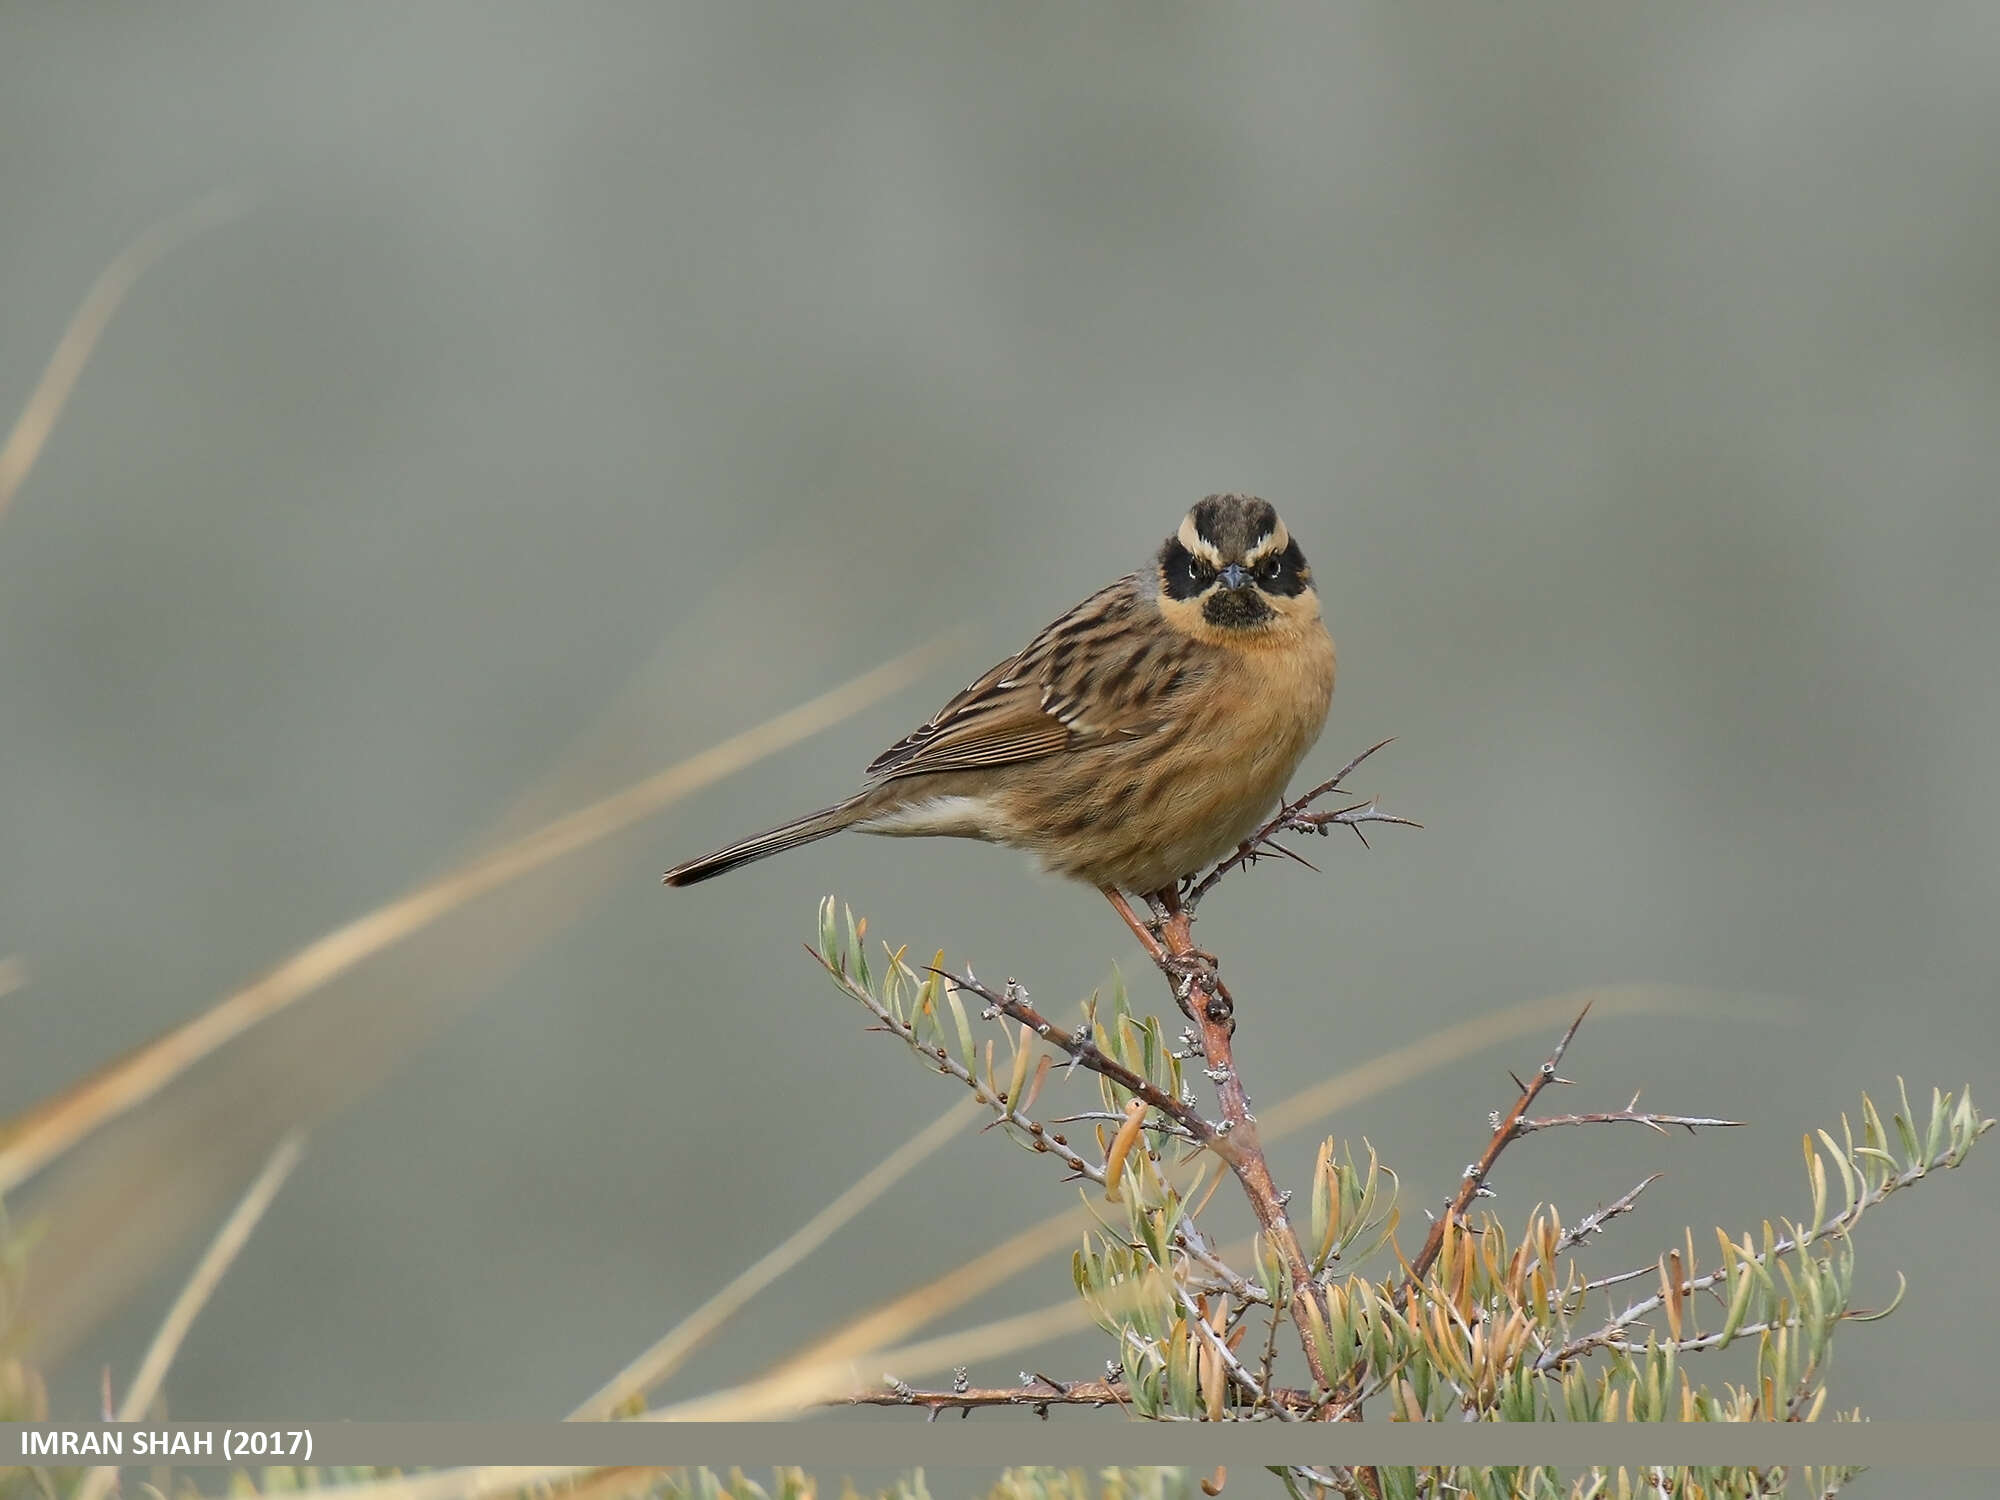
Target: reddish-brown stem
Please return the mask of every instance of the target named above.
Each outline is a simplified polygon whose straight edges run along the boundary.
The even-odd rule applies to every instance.
[[[1223,1117],[1208,1145],[1235,1174],[1270,1245],[1282,1259],[1293,1284],[1291,1312],[1309,1368],[1320,1390],[1332,1389],[1333,1383],[1309,1334],[1303,1299],[1318,1297],[1310,1267],[1285,1212],[1286,1199],[1273,1180],[1246,1093],[1233,1061],[1234,1004],[1207,956],[1196,947],[1192,937],[1193,915],[1169,889],[1154,896],[1168,912],[1157,931],[1137,917],[1123,896],[1112,890],[1105,894],[1174,988],[1176,1000],[1198,1027],[1208,1077],[1216,1084]]]

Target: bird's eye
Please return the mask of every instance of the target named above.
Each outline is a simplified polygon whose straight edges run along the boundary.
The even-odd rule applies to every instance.
[[[1274,556],[1261,564],[1258,569],[1258,577],[1265,582],[1276,582],[1281,578],[1283,570],[1282,560]]]
[[[1215,575],[1214,569],[1198,559],[1191,557],[1186,562],[1186,572],[1190,582],[1200,585],[1205,585],[1212,580]]]

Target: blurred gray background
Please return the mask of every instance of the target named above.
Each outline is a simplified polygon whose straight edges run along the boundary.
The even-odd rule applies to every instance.
[[[964,632],[917,686],[354,974],[64,1164],[72,1179],[146,1163],[104,1218],[62,1226],[46,1332],[58,1408],[92,1411],[103,1366],[121,1383],[206,1234],[287,1116],[315,1125],[308,1158],[189,1339],[167,1389],[180,1416],[523,1417],[561,1413],[954,1098],[820,980],[799,948],[831,888],[889,937],[1020,977],[1059,1011],[1138,955],[1101,900],[979,846],[839,839],[683,893],[658,886],[665,865],[847,792],[870,755],[1072,601],[1140,561],[1203,492],[1248,488],[1277,502],[1317,568],[1343,667],[1316,774],[1393,733],[1356,785],[1428,826],[1309,850],[1325,873],[1265,865],[1209,902],[1201,931],[1244,1002],[1238,1054],[1262,1103],[1458,1020],[1531,997],[1622,981],[1689,986],[1710,998],[1685,1014],[1586,1025],[1562,1106],[1739,1113],[1752,1129],[1692,1140],[1616,1131],[1535,1138],[1502,1163],[1498,1208],[1586,1210],[1654,1169],[1670,1174],[1594,1262],[1634,1266],[1707,1225],[1806,1212],[1798,1137],[1906,1077],[1995,1097],[2000,590],[2000,26],[1985,4],[1700,6],[52,6],[0,7],[0,422],[12,421],[90,279],[147,224],[225,189],[243,211],[162,259],[121,310],[0,532],[0,941],[33,975],[0,1009],[0,1106],[9,1114],[206,1006],[306,942],[497,837],[707,746],[953,625]],[[1878,1416],[1991,1416],[1992,1293],[1982,1266],[2000,1228],[1992,1143],[1982,1157],[1871,1216],[1861,1232],[1861,1302],[1913,1283],[1898,1316],[1843,1336],[1834,1397]],[[936,1158],[725,1333],[665,1394],[743,1379],[842,1318],[1076,1200],[1042,1161],[970,1136]],[[1440,1199],[1550,1035],[1539,1031],[1334,1119],[1402,1171],[1409,1220]],[[1068,1270],[1049,1261],[944,1326],[1063,1299]],[[1093,1373],[1094,1336],[973,1371]],[[1295,1180],[1314,1150],[1302,1136],[1277,1153]]]

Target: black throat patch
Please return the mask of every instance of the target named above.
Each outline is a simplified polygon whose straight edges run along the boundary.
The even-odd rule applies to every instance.
[[[1255,588],[1218,589],[1207,596],[1202,602],[1202,617],[1208,624],[1223,628],[1243,628],[1262,624],[1273,617],[1274,612]]]

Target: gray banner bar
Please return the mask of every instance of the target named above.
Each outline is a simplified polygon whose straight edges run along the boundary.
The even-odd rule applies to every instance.
[[[1196,1424],[944,1418],[933,1424],[912,1413],[909,1420],[728,1424],[375,1422],[248,1426],[218,1423],[0,1424],[0,1466],[284,1464],[414,1466],[797,1465],[814,1470],[916,1466],[991,1467],[1025,1463],[1214,1465],[1313,1464],[1645,1465],[1850,1464],[1963,1468],[2000,1466],[2000,1423],[1683,1424],[1368,1424],[1362,1425]]]

